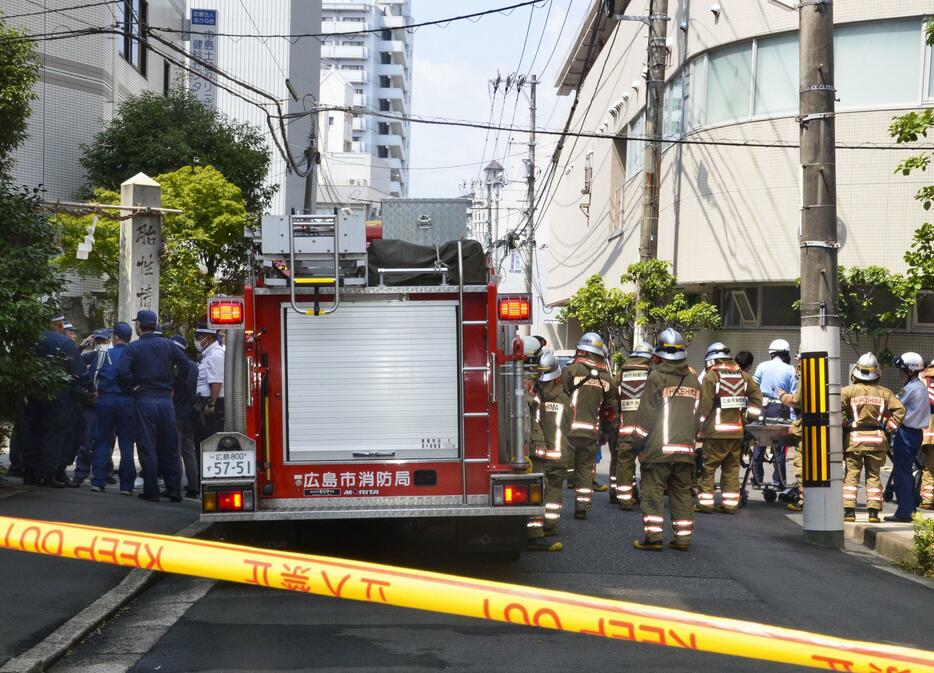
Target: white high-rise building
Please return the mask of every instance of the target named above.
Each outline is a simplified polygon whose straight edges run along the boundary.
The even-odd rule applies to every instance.
[[[352,103],[370,110],[405,116],[411,112],[412,76],[412,35],[401,27],[411,23],[411,0],[325,0],[322,4],[322,32],[332,33],[321,48],[322,78],[326,77],[328,71],[335,71],[352,86]],[[325,157],[333,185],[341,197],[349,200],[380,197],[376,200],[407,196],[410,143],[410,122],[354,113],[350,120],[350,138],[339,151],[342,156]],[[322,89],[321,105],[344,105],[342,94],[336,86]],[[385,164],[390,169],[388,187],[383,194],[379,191]],[[352,197],[349,192],[360,192],[360,187],[367,187],[372,196]],[[346,34],[370,29],[377,32],[361,34]],[[333,112],[327,123],[337,123]],[[334,90],[334,100],[328,99],[330,88]],[[327,152],[338,152],[335,147]]]
[[[321,0],[188,0],[188,17],[192,10],[217,10],[216,64],[217,68],[281,100],[284,114],[298,114],[309,111],[318,97],[320,44],[314,37],[293,38],[279,37],[229,37],[224,34],[267,36],[307,35],[320,32]],[[278,115],[276,107],[267,100],[249,92],[221,78],[225,85],[262,104],[266,111],[221,89],[216,92],[216,107],[231,118],[253,124],[262,129],[272,156],[267,182],[279,187],[270,207],[271,214],[288,213],[293,208],[298,212],[302,212],[305,186],[305,180],[297,174],[288,170],[286,162],[278,150],[267,125],[267,114]],[[308,145],[312,118],[311,114],[287,120],[288,149],[296,162],[304,162],[304,151]]]

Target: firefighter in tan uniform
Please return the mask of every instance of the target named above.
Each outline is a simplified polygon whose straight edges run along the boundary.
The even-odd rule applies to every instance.
[[[645,537],[632,543],[637,550],[661,551],[664,526],[664,496],[667,488],[674,538],[668,543],[671,548],[687,552],[693,534],[692,485],[696,436],[699,428],[700,386],[695,374],[687,363],[683,337],[674,329],[667,329],[660,335],[653,359],[653,367],[647,379],[635,420],[633,447],[639,455],[641,467],[641,505]]]
[[[603,407],[615,408],[617,404],[616,393],[613,387],[613,380],[606,361],[603,338],[594,333],[585,333],[577,344],[575,359],[565,368],[562,378],[565,390],[570,400],[568,440],[571,458],[574,466],[574,479],[576,492],[575,507],[575,519],[585,519],[592,506],[592,499],[594,475],[594,465],[600,434],[600,412]]]
[[[705,356],[707,366],[702,384],[701,425],[703,472],[698,482],[698,504],[694,506],[694,512],[709,513],[714,511],[716,470],[720,468],[721,503],[717,510],[729,514],[734,514],[740,504],[739,473],[746,415],[757,420],[762,414],[762,394],[754,379],[740,368],[730,355],[730,349],[722,343],[716,342],[709,347]]]
[[[887,440],[882,428],[894,433],[899,428],[905,416],[905,407],[892,391],[878,384],[879,366],[876,357],[870,352],[860,357],[851,375],[852,383],[841,391],[841,406],[849,432],[845,458],[846,473],[843,490],[844,496],[844,521],[854,521],[858,487],[861,474],[865,468],[866,477],[867,507],[870,522],[875,523],[880,521],[878,514],[882,507],[883,491],[880,474],[887,455]]]
[[[634,349],[622,366],[617,382],[620,412],[619,416],[620,420],[618,434],[617,461],[615,474],[617,501],[621,510],[630,512],[636,500],[635,479],[636,455],[633,451],[634,420],[639,407],[640,401],[651,366],[654,350],[649,344],[640,343]]]
[[[543,523],[543,535],[530,535],[528,549],[544,551],[560,551],[564,547],[559,541],[549,542],[543,538],[556,536],[562,507],[562,489],[568,458],[567,436],[570,401],[563,387],[559,363],[553,352],[547,351],[542,354],[537,368],[540,375],[533,388],[533,427],[530,456],[533,471],[543,473],[545,513]]]
[[[932,360],[927,367],[920,375],[927,389],[930,406],[932,413],[928,426],[923,435],[921,457],[923,467],[921,489],[921,501],[920,508],[926,510],[934,510],[934,360]]]

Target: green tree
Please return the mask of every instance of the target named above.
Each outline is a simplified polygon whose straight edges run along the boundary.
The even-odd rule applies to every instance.
[[[859,343],[861,339],[870,341],[871,349],[882,363],[889,363],[892,355],[888,348],[889,337],[894,329],[903,327],[907,316],[914,306],[917,294],[911,281],[907,277],[877,266],[861,267],[841,267],[837,268],[840,298],[841,338],[853,351],[856,356],[862,354],[864,346]]]
[[[62,289],[62,278],[48,262],[54,255],[54,232],[46,218],[39,213],[40,193],[15,187],[8,172],[12,164],[12,152],[25,138],[38,70],[33,43],[9,40],[21,34],[0,22],[0,238],[3,244],[0,250],[0,421],[11,421],[20,409],[24,396],[49,397],[66,381],[63,371],[52,362],[36,353],[36,346],[43,331],[48,329],[54,308],[48,301]]]
[[[559,314],[559,320],[565,324],[570,318],[576,320],[584,332],[594,331],[605,338],[612,353],[631,348],[634,313],[634,295],[615,288],[607,288],[601,275],[593,275],[586,281],[585,285],[574,294]]]
[[[182,214],[168,214],[163,219],[163,237],[165,243],[161,260],[160,289],[160,310],[162,321],[188,333],[203,317],[208,296],[220,292],[233,294],[242,291],[248,243],[242,234],[249,221],[241,191],[212,166],[182,168],[153,178],[162,186],[163,207],[182,210]],[[116,288],[119,271],[119,223],[101,218],[96,225],[93,248],[86,261],[75,258],[77,246],[84,239],[92,218],[61,215],[55,219],[59,225],[63,252],[58,261],[63,266],[91,276],[108,275],[106,286],[115,312]],[[94,194],[103,203],[117,202],[117,193],[97,189]]]
[[[720,325],[720,316],[715,306],[704,300],[695,300],[677,288],[677,281],[668,262],[661,260],[651,260],[630,265],[621,279],[623,285],[642,287],[642,293],[639,300],[643,308],[650,340],[664,327],[673,327],[680,330],[688,343],[698,330],[717,329]],[[632,347],[637,303],[635,293],[606,287],[601,275],[593,275],[570,299],[559,315],[559,320],[566,322],[570,319],[576,319],[583,331],[596,331],[610,343],[611,352],[629,351]]]
[[[116,190],[122,182],[139,172],[152,176],[171,172],[186,166],[214,166],[243,193],[248,211],[259,216],[269,205],[276,188],[266,184],[270,160],[268,147],[259,129],[249,124],[232,121],[216,110],[207,108],[186,90],[176,86],[165,96],[146,91],[121,103],[115,116],[89,145],[83,147],[84,154],[80,160],[87,173],[88,186],[83,196],[89,196],[95,187]]]
[[[625,284],[631,284],[641,289],[639,300],[644,318],[643,323],[647,328],[648,336],[653,337],[666,327],[672,327],[681,332],[688,344],[697,331],[718,329],[721,323],[718,308],[705,300],[693,298],[678,289],[677,280],[668,261],[656,259],[630,265],[621,280]]]
[[[934,226],[926,222],[914,232],[911,248],[906,253],[904,258],[908,266],[907,277],[912,288],[916,293],[921,290],[934,290]],[[915,142],[928,136],[928,132],[934,125],[934,108],[928,108],[920,112],[910,112],[894,118],[889,129],[890,134],[899,144]],[[932,159],[932,153],[922,152],[907,158],[898,164],[896,172],[907,176],[917,170],[926,171]],[[929,210],[934,202],[934,185],[925,185],[920,188],[915,196],[925,210]],[[934,45],[934,21],[926,25],[926,40],[928,45]]]

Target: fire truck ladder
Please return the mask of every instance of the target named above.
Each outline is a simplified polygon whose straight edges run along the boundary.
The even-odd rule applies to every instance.
[[[289,225],[289,274],[288,279],[290,294],[290,301],[292,309],[300,315],[312,316],[319,316],[331,314],[339,308],[340,302],[340,266],[339,237],[339,218],[335,216],[333,236],[334,272],[333,276],[297,277],[297,270],[295,259],[294,225],[290,218]],[[309,286],[314,287],[314,295],[313,308],[309,309],[299,307],[296,302],[296,285]],[[334,300],[331,307],[322,310],[320,305],[321,295],[321,287],[334,285]]]

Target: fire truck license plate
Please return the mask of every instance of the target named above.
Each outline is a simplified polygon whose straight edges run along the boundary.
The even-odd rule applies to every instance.
[[[202,457],[202,479],[247,478],[255,477],[256,463],[255,451],[215,451],[213,452],[203,452]]]

